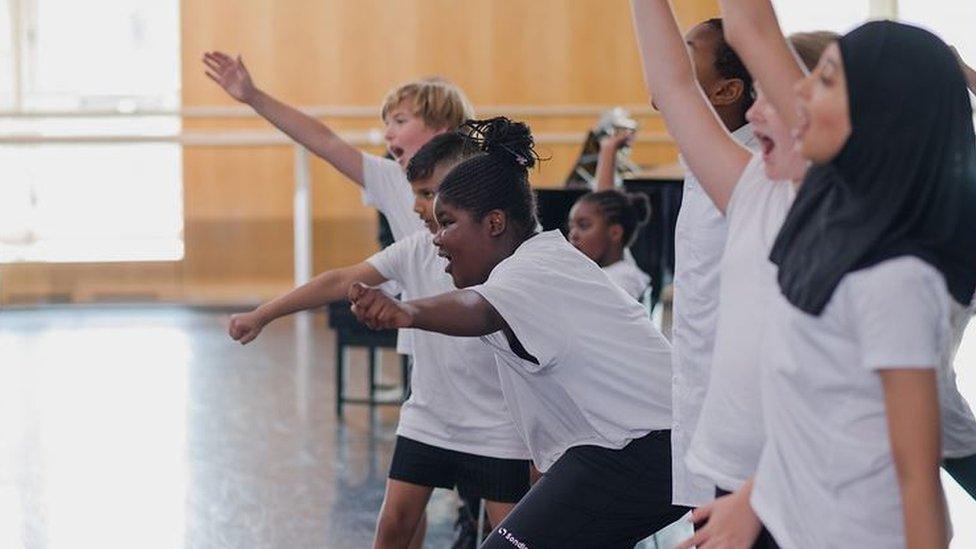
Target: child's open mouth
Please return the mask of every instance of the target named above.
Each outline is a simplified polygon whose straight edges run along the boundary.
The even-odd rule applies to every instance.
[[[775,142],[769,137],[762,133],[756,132],[755,135],[760,143],[762,148],[763,154],[768,157],[775,148]]]
[[[446,273],[451,273],[452,269],[452,265],[451,256],[442,250],[437,251],[439,256],[445,258],[448,262],[444,269]]]
[[[404,152],[403,148],[395,146],[390,146],[388,149],[389,152],[394,158],[399,164],[403,156]]]

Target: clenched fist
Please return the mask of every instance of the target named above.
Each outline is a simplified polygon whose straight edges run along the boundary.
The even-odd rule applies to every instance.
[[[231,338],[239,342],[243,345],[253,341],[260,333],[266,323],[256,311],[246,313],[231,315],[228,331]]]
[[[410,327],[413,322],[413,315],[409,306],[387,295],[377,288],[373,288],[358,282],[350,287],[348,296],[352,307],[352,311],[360,322],[374,330],[405,328]]]

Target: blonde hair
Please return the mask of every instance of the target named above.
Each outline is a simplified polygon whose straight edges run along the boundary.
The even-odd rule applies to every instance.
[[[430,129],[455,129],[462,125],[466,120],[474,118],[474,110],[462,90],[450,81],[440,77],[429,77],[420,80],[404,84],[390,91],[384,100],[381,113],[381,117],[384,121],[391,110],[407,101],[414,115],[419,116]]]
[[[817,64],[823,52],[829,44],[839,39],[840,35],[830,31],[813,31],[809,32],[799,32],[791,34],[788,39],[793,49],[798,56],[809,71],[812,71]]]

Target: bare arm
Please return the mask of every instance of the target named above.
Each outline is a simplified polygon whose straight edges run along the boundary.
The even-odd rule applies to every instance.
[[[207,68],[205,73],[234,98],[250,106],[260,115],[297,142],[331,164],[342,173],[359,185],[363,185],[363,152],[348,143],[320,121],[272,97],[255,86],[240,56],[233,58],[223,52],[205,52],[203,60]]]
[[[904,528],[908,548],[947,547],[946,512],[939,474],[941,456],[939,403],[935,370],[880,370],[885,399],[885,404],[890,441],[903,504]]]
[[[964,61],[956,48],[952,46],[952,51],[956,56],[960,66],[964,74],[967,84],[967,86],[972,93],[976,94],[976,70]]]
[[[372,329],[416,328],[452,336],[471,337],[491,334],[507,327],[505,321],[489,302],[476,292],[469,290],[458,290],[427,298],[402,302],[391,298],[378,289],[359,283],[349,287],[349,298],[353,305],[353,311],[359,320]]]
[[[798,122],[794,86],[806,73],[804,66],[796,56],[782,32],[770,0],[720,0],[722,11],[724,33],[727,41],[741,58],[754,80],[760,83],[763,93],[789,128],[795,128]]]
[[[257,337],[265,325],[278,318],[300,311],[317,308],[346,298],[350,287],[355,281],[363,281],[371,285],[379,285],[387,280],[373,266],[366,262],[362,262],[353,266],[327,271],[317,276],[307,283],[260,306],[252,312],[232,316],[228,334],[234,339],[246,344]]]
[[[719,210],[724,211],[735,185],[750,159],[750,152],[735,141],[715,113],[696,80],[694,69],[668,0],[632,0],[633,17],[640,50],[645,81],[649,92],[664,118],[669,131],[676,141],[687,163]]]
[[[634,135],[634,131],[624,130],[618,130],[612,135],[606,136],[601,139],[599,143],[600,148],[599,150],[596,170],[595,175],[595,186],[594,191],[612,190],[615,186],[615,178],[617,154],[621,148],[628,145],[633,141]]]
[[[973,94],[976,94],[976,69],[974,69],[968,65],[964,65],[964,74],[965,72],[968,87]]]

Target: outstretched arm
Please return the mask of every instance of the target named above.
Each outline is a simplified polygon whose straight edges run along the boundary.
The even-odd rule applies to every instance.
[[[261,116],[316,155],[327,161],[347,177],[362,186],[363,182],[363,152],[348,143],[320,121],[272,97],[255,86],[240,56],[233,58],[221,51],[205,52],[203,60],[207,76],[216,82],[232,97],[250,106]]]
[[[367,262],[362,262],[353,266],[327,271],[317,276],[307,283],[258,307],[253,311],[247,313],[232,315],[228,331],[231,338],[243,344],[247,344],[258,336],[265,325],[278,318],[300,311],[317,308],[345,298],[351,285],[357,281],[364,281],[372,285],[383,284],[387,279]]]
[[[720,0],[722,11],[724,33],[727,41],[743,61],[754,80],[761,84],[763,93],[789,128],[795,128],[798,123],[796,97],[794,86],[806,73],[804,66],[796,56],[781,30],[773,8],[769,0]]]
[[[693,66],[668,0],[632,0],[633,18],[641,55],[644,76],[647,88],[691,170],[695,174],[718,209],[724,212],[735,185],[750,159],[750,153],[733,139],[712,108],[696,79]]]
[[[355,283],[349,289],[349,300],[353,305],[352,310],[360,321],[373,329],[414,328],[455,336],[470,337],[487,335],[506,328],[507,324],[493,306],[478,293],[470,290],[457,290],[427,298],[403,302],[391,298],[378,289],[362,283]]]

